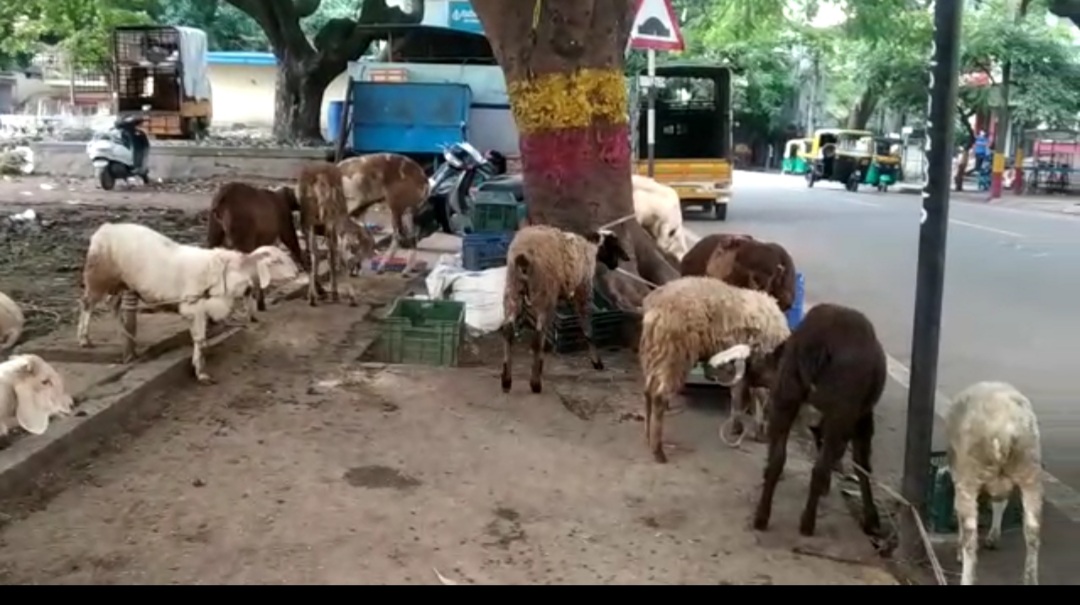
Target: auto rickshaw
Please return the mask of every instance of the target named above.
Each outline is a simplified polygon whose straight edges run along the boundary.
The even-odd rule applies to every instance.
[[[896,183],[899,179],[901,160],[899,150],[902,142],[898,139],[889,137],[873,137],[870,143],[873,149],[873,157],[862,184],[875,187],[882,192],[887,191],[888,187]]]
[[[785,145],[785,154],[782,163],[781,170],[781,174],[787,174],[804,175],[808,169],[808,155],[810,151],[812,140],[808,138],[790,139]]]
[[[873,137],[873,133],[866,131],[838,129],[823,129],[815,132],[811,144],[810,157],[812,158],[811,169],[806,172],[807,186],[812,188],[817,181],[832,181],[842,183],[848,191],[856,191],[870,165],[872,157],[871,151],[865,143],[866,137]]]

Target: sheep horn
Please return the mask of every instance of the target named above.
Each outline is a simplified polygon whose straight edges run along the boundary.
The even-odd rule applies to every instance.
[[[729,381],[716,380],[723,386],[729,387],[739,382],[744,376],[746,369],[746,360],[752,352],[748,344],[738,344],[714,355],[709,359],[708,364],[713,368],[717,368],[734,362],[736,370],[734,378]]]

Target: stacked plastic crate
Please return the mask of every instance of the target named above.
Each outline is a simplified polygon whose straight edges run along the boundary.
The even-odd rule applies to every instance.
[[[470,271],[479,271],[495,267],[505,266],[507,251],[524,213],[524,204],[519,203],[510,191],[486,191],[482,189],[476,192],[472,214],[473,231],[464,237],[462,245],[462,255],[463,267]]]

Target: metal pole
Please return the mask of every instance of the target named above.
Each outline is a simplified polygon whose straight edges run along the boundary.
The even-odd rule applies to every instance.
[[[655,79],[656,75],[656,51],[648,48],[647,53],[648,99],[647,114],[647,174],[651,179],[655,174],[655,115],[656,93]]]
[[[926,133],[928,168],[922,196],[922,214],[919,245],[912,353],[902,491],[904,497],[916,507],[916,514],[925,515],[935,410],[936,376],[938,360],[948,218],[950,172],[953,144],[963,0],[936,0],[934,10],[934,30],[931,69],[931,81]],[[921,559],[923,545],[911,513],[902,515],[900,551],[910,560]]]

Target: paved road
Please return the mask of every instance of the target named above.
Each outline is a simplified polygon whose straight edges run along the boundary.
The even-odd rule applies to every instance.
[[[1080,218],[956,201],[951,207],[938,387],[946,397],[977,380],[998,379],[1011,382],[1032,399],[1040,419],[1046,468],[1065,485],[1048,485],[1047,499],[1060,505],[1053,518],[1066,524],[1065,516],[1080,524],[1080,507],[1075,506],[1076,491],[1080,488],[1080,385],[1075,373],[1080,370],[1080,281],[1076,277],[1080,259]],[[758,173],[738,173],[733,203],[726,222],[698,220],[688,212],[689,227],[699,234],[718,232],[744,232],[785,245],[806,277],[809,302],[837,302],[859,308],[871,318],[892,358],[891,415],[902,420],[906,369],[909,365],[920,210],[919,196],[869,191],[850,194],[835,184],[819,184],[809,190],[800,178]],[[902,424],[887,441],[889,448],[902,448]]]

